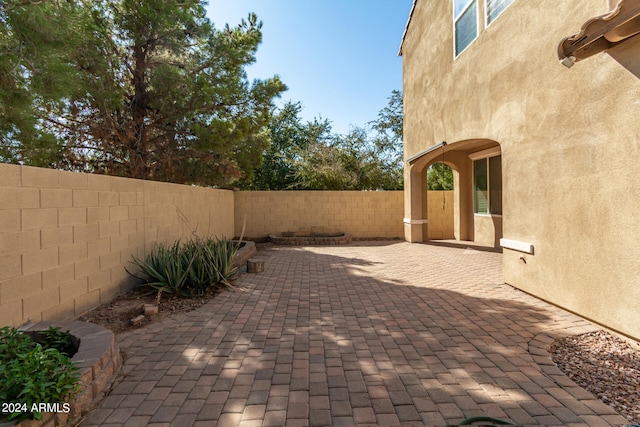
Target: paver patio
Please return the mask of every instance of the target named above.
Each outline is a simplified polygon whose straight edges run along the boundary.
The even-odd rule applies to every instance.
[[[468,417],[483,415],[509,420],[520,425],[606,426],[625,423],[622,417],[571,381],[554,366],[544,349],[556,337],[599,329],[584,320],[502,284],[501,254],[478,247],[442,242],[421,245],[389,240],[385,242],[358,242],[344,247],[269,247],[257,254],[265,260],[265,273],[241,275],[236,291],[223,293],[198,310],[117,337],[126,357],[121,379],[83,426],[242,426],[437,425],[454,424]]]

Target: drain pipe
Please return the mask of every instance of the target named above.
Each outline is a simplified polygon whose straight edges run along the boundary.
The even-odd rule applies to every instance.
[[[417,160],[418,159],[431,152],[443,147],[447,145],[447,141],[442,141],[442,142],[431,147],[413,156],[406,160],[406,163],[411,164]]]

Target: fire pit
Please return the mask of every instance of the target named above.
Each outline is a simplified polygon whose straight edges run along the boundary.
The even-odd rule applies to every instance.
[[[308,233],[300,232],[296,233],[292,232],[286,232],[279,235],[269,235],[269,239],[272,243],[282,245],[344,245],[352,242],[352,236],[348,234],[340,232],[336,233]]]

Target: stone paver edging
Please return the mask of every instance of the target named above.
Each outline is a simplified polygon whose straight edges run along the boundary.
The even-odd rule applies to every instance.
[[[593,324],[503,284],[501,255],[479,247],[375,241],[323,247],[271,247],[255,255],[265,261],[265,273],[241,276],[236,291],[223,293],[198,310],[116,337],[126,356],[120,380],[83,426],[330,426],[353,425],[411,426],[455,424],[468,417],[487,416],[508,420],[518,425],[600,426],[623,424],[624,419],[558,371],[545,351],[555,336],[586,332]]]
[[[46,330],[51,326],[59,328],[80,340],[80,345],[77,352],[72,358],[79,370],[82,379],[81,390],[72,402],[42,402],[46,403],[70,403],[71,413],[44,413],[42,421],[24,421],[19,425],[23,427],[38,426],[50,427],[66,425],[72,425],[85,415],[103,398],[107,388],[116,375],[121,364],[120,352],[112,331],[101,326],[86,322],[76,321],[66,322],[42,322],[34,324],[24,330],[30,332]]]
[[[335,236],[307,236],[301,235],[283,236],[270,234],[268,237],[270,242],[279,245],[304,246],[311,245],[345,245],[350,243],[354,240],[351,235],[347,233]]]
[[[238,251],[232,263],[233,267],[238,268],[242,267],[245,262],[254,255],[257,251],[255,244],[255,242],[243,240],[244,241],[240,242],[241,246]],[[235,240],[231,241],[237,244],[240,241]]]

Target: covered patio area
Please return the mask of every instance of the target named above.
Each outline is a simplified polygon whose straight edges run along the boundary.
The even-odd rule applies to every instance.
[[[405,208],[404,229],[405,239],[410,242],[423,242],[428,240],[429,214],[427,191],[427,175],[429,167],[435,163],[442,163],[452,168],[454,180],[454,199],[453,210],[455,239],[462,241],[469,241],[498,248],[503,234],[502,205],[502,153],[500,143],[487,139],[470,139],[454,142],[442,142],[414,155],[406,160],[404,198]]]

